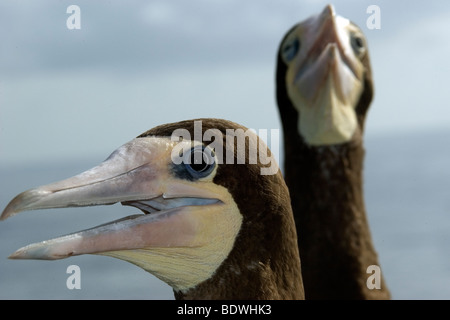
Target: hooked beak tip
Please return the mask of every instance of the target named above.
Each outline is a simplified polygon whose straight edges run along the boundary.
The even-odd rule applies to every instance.
[[[0,217],[0,221],[6,220],[8,218],[22,211],[24,211],[34,203],[40,198],[51,192],[49,191],[34,189],[23,192],[14,198],[6,207],[3,211]]]
[[[335,10],[332,4],[328,4],[324,9],[322,13],[323,16],[327,16],[331,17],[336,15]]]
[[[11,209],[10,208],[8,205],[2,213],[0,217],[0,221],[3,221],[12,216],[18,213],[18,212],[15,211]]]

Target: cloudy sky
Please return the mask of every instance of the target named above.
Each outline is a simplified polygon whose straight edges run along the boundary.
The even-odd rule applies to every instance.
[[[245,0],[208,1],[204,0],[138,1],[23,1],[3,0],[0,5],[0,165],[4,166],[93,157],[102,160],[117,147],[157,124],[199,117],[217,117],[230,119],[255,129],[275,129],[280,127],[274,96],[275,53],[282,36],[294,24],[322,10],[328,1],[302,0]],[[366,135],[373,135],[412,130],[428,130],[449,125],[448,83],[450,48],[450,3],[446,1],[372,1],[341,0],[333,2],[337,12],[359,24],[368,38],[375,78],[376,94],[367,119]],[[381,30],[370,30],[366,27],[367,7],[372,4],[378,5],[381,13]],[[65,21],[71,16],[66,11],[70,4],[79,5],[81,12],[81,30],[69,30]]]
[[[145,131],[159,124],[201,117],[227,118],[254,129],[280,129],[274,86],[275,56],[281,38],[292,25],[322,10],[328,1],[310,0],[159,0],[155,1],[21,0],[1,0],[0,5],[0,171],[2,207],[15,195],[27,188],[57,180],[67,177],[66,168],[76,165],[82,171],[106,158],[113,150]],[[449,74],[450,70],[450,2],[442,0],[419,1],[335,0],[336,12],[360,25],[368,40],[375,82],[375,97],[366,120],[365,138],[392,139],[392,145],[370,152],[365,172],[368,176],[367,197],[373,233],[395,296],[400,298],[449,297],[448,225],[449,191],[448,153],[442,152],[450,140]],[[72,215],[49,215],[49,222],[41,222],[42,215],[18,217],[1,226],[2,258],[24,244],[18,234],[34,235],[37,242],[48,237],[35,231],[34,224],[40,224],[39,232],[53,231],[64,234],[109,221],[111,217],[91,215],[94,208]],[[42,288],[61,283],[51,278],[68,263],[54,266],[36,264],[30,273],[29,260],[24,264],[1,258],[0,297],[42,297]],[[104,284],[113,276],[103,268],[113,261],[87,258],[79,261],[100,262],[98,272],[84,266],[85,277],[105,277]],[[67,29],[67,8],[75,3],[81,9],[81,30]],[[381,29],[372,31],[366,27],[369,5],[380,7]],[[148,292],[148,286],[133,267],[129,274],[139,278],[129,284],[135,292],[135,283],[142,284],[142,292]],[[115,289],[106,286],[105,291],[120,290],[114,297],[124,296],[122,284]],[[60,297],[61,290],[67,294],[66,287],[51,292],[50,297]],[[122,263],[106,269],[120,274]],[[123,216],[124,207],[117,207],[117,218]],[[84,298],[95,290],[86,289],[80,294]],[[25,281],[17,281],[19,276],[35,283],[32,287]],[[392,153],[388,161],[381,161],[386,153]],[[173,297],[170,289],[165,286],[167,297]],[[98,286],[102,282],[96,278],[91,285]],[[52,168],[51,174],[39,169]],[[428,277],[423,277],[424,270],[428,271]]]

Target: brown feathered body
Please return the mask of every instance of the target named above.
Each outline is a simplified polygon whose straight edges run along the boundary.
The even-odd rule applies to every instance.
[[[286,67],[278,54],[276,78],[277,88],[277,100],[284,133],[284,177],[289,188],[298,236],[298,242],[302,264],[302,269],[306,299],[387,299],[391,296],[382,276],[380,289],[369,289],[366,281],[372,273],[367,273],[367,267],[380,264],[374,247],[365,209],[363,186],[363,171],[364,155],[363,134],[365,117],[373,96],[373,85],[369,57],[367,53],[362,60],[365,67],[364,82],[364,89],[355,109],[359,126],[351,141],[341,144],[322,146],[309,146],[298,132],[297,122],[300,115],[291,102],[286,91],[285,82]]]

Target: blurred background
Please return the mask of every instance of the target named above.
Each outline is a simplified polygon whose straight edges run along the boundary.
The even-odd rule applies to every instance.
[[[254,129],[281,129],[275,98],[274,76],[277,47],[285,32],[298,22],[322,11],[328,1],[303,0],[151,1],[22,1],[4,0],[0,5],[0,208],[4,208],[13,197],[26,189],[72,176],[101,162],[115,149],[145,131],[159,124],[200,117],[215,117],[229,119]],[[375,1],[337,0],[332,3],[338,13],[359,25],[368,39],[375,84],[375,97],[368,114],[365,131],[366,157],[364,174],[366,203],[372,233],[380,259],[382,271],[394,299],[450,299],[450,167],[450,107],[448,100],[450,41],[450,1]],[[116,206],[25,212],[0,223],[0,299],[173,299],[172,289],[153,276],[129,263],[102,256],[81,256],[59,261],[11,261],[6,256],[24,245],[83,229],[134,213],[133,208]],[[77,264],[81,270],[81,290],[69,290],[66,285],[68,265]],[[67,29],[66,20],[72,15],[65,10],[74,3],[81,9],[80,29]],[[365,24],[371,13],[365,12],[370,4],[380,7],[380,29],[369,29]]]

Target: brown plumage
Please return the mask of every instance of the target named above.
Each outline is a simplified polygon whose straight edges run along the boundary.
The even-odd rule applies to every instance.
[[[322,14],[293,27],[281,42],[277,60],[276,81],[277,100],[284,133],[284,176],[290,191],[298,237],[306,299],[388,299],[390,295],[382,276],[381,289],[368,289],[366,282],[369,276],[366,269],[371,265],[379,265],[379,261],[373,244],[365,208],[363,192],[363,165],[364,157],[363,132],[366,115],[373,96],[373,83],[368,51],[366,49],[358,58],[363,66],[362,92],[353,107],[356,113],[357,125],[349,141],[322,144],[308,143],[299,130],[302,112],[292,93],[288,93],[286,75],[289,67],[295,68],[294,62],[287,64],[282,56],[283,45],[288,35],[301,34],[301,28],[311,28],[303,34],[318,38],[309,40],[316,45],[308,52],[309,47],[305,48],[304,59],[311,59],[329,48],[329,43],[337,41],[337,49],[346,44],[339,43],[340,39],[333,30],[325,29],[318,30],[308,26],[315,24],[321,28],[335,16],[332,6],[327,6]],[[291,61],[301,60],[300,54],[294,51],[296,55]],[[301,38],[299,44],[307,46],[309,42]],[[292,90],[299,90],[293,83]],[[349,25],[357,30],[354,24]]]
[[[97,205],[118,202],[140,208],[147,214],[128,217],[118,222],[107,232],[100,228],[79,232],[73,236],[63,237],[25,247],[13,254],[11,258],[36,259],[58,259],[80,254],[91,253],[108,255],[131,262],[156,275],[173,287],[176,299],[303,299],[304,295],[296,233],[288,191],[279,169],[273,175],[262,175],[260,170],[263,166],[258,159],[257,164],[220,163],[206,176],[189,175],[182,163],[177,166],[167,158],[167,152],[173,146],[170,137],[175,129],[186,129],[193,138],[196,134],[195,123],[202,123],[202,134],[209,129],[218,130],[223,136],[221,143],[224,151],[233,151],[235,159],[238,154],[236,141],[232,150],[227,142],[227,129],[247,131],[245,127],[229,121],[216,119],[197,119],[162,125],[151,129],[117,150],[100,166],[73,178],[24,192],[11,201],[2,214],[2,220],[24,210],[73,206]],[[222,244],[229,241],[233,244],[229,252],[221,262],[197,259],[202,250],[208,250],[210,243]],[[208,202],[190,206],[192,202],[169,204],[167,215],[164,207],[157,212],[152,208],[173,198],[176,193],[181,201],[189,201],[189,197],[208,198]],[[123,239],[128,240],[146,224],[156,234],[156,238],[131,240],[132,245],[124,247]],[[129,233],[129,226],[122,226],[122,221],[134,223],[138,218],[141,222]],[[226,239],[231,227],[240,226],[234,239]],[[187,263],[189,269],[174,276],[166,270],[172,268],[183,271]],[[227,249],[214,247],[202,257],[208,258],[215,252]],[[248,139],[260,139],[248,130],[246,151],[248,160]],[[205,265],[213,265],[214,270],[207,269],[205,275],[198,269]],[[170,198],[152,202],[160,192]],[[243,217],[228,225],[227,219],[236,215]],[[199,216],[211,219],[205,229]],[[174,224],[173,219],[183,219],[180,228]],[[198,271],[200,274],[191,281],[190,276]],[[214,196],[220,201],[210,204]],[[154,259],[163,251],[162,258]],[[210,235],[205,241],[201,240],[205,235]],[[164,258],[171,256],[168,264]],[[177,247],[176,242],[187,248]],[[225,224],[227,229],[219,229]],[[192,232],[196,233],[192,241]],[[267,148],[262,143],[259,147]],[[141,147],[149,145],[149,149]]]
[[[219,166],[213,182],[226,188],[233,196],[244,218],[242,226],[233,248],[229,255],[212,277],[194,288],[186,292],[175,292],[176,299],[304,299],[303,286],[300,269],[300,264],[296,262],[298,258],[297,246],[295,242],[296,232],[289,200],[289,192],[279,171],[274,175],[260,175],[261,163],[253,165],[228,164]],[[178,123],[157,127],[144,133],[140,137],[155,135],[160,136],[170,135],[176,128],[185,128],[194,136],[194,121],[184,121]],[[225,129],[242,129],[246,132],[247,128],[232,122],[216,119],[197,119],[202,121],[202,133],[209,129],[219,129],[226,138]],[[234,155],[237,155],[237,143],[234,144]]]

